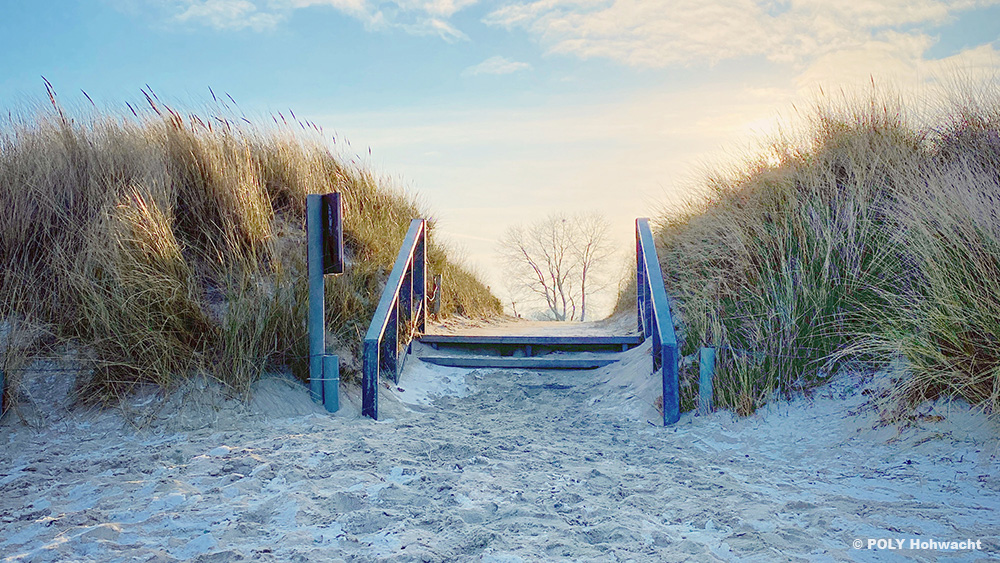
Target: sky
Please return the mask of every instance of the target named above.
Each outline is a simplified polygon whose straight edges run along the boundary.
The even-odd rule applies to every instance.
[[[437,221],[436,235],[455,247],[502,297],[504,273],[497,264],[496,240],[510,226],[539,220],[552,213],[600,212],[612,226],[612,238],[623,253],[613,269],[625,268],[633,245],[635,217],[654,216],[692,194],[706,169],[739,161],[823,98],[875,86],[924,100],[933,89],[960,83],[997,87],[1000,0],[227,0],[0,0],[0,109],[17,111],[45,100],[42,75],[51,82],[65,105],[84,104],[83,90],[101,107],[122,112],[125,102],[142,101],[141,89],[148,86],[174,107],[197,109],[207,106],[212,92],[230,94],[245,112],[261,121],[286,110],[322,126],[328,136],[379,174],[416,193]]]

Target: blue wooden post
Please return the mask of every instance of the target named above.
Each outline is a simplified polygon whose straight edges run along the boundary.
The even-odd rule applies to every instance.
[[[324,300],[324,278],[321,194],[308,194],[306,203],[307,235],[307,264],[309,284],[309,309],[308,314],[310,393],[314,401],[321,402],[323,397],[323,357],[325,353]]]
[[[713,380],[715,361],[715,349],[711,347],[702,347],[700,350],[699,367],[699,411],[704,414],[711,412],[713,401]]]
[[[323,360],[323,404],[328,412],[333,413],[339,411],[339,357],[336,355],[324,355]]]
[[[427,301],[426,278],[426,248],[427,234],[425,229],[419,239],[414,253],[413,266],[413,298],[416,303],[417,314],[416,325],[417,330],[422,333],[426,330],[426,307]]]
[[[678,352],[676,344],[662,347],[662,386],[664,426],[676,423],[680,417],[679,392],[679,372]]]
[[[639,223],[637,218],[636,237],[636,284],[637,294],[636,298],[637,310],[637,319],[639,334],[643,336],[648,336],[644,320],[644,305],[645,301],[644,296],[645,286],[646,282],[644,274],[644,267],[643,263],[644,257],[639,229]]]
[[[414,294],[412,266],[407,270],[403,278],[398,303],[398,321],[401,328],[408,332],[402,336],[408,338],[410,325],[413,321],[413,315],[415,312],[413,309],[413,300]]]
[[[4,370],[0,368],[0,416],[4,415],[6,408],[6,402],[5,383]]]
[[[342,274],[345,270],[341,194],[336,192],[321,195],[322,222],[323,274]]]
[[[380,362],[380,343],[377,337],[374,339],[366,338],[364,345],[363,358],[363,372],[362,389],[363,393],[362,410],[362,415],[377,420],[378,406],[378,385]]]
[[[383,342],[384,348],[382,352],[383,356],[382,361],[394,383],[398,383],[398,374],[397,370],[398,366],[399,320],[399,302],[397,298],[390,310],[391,311]]]

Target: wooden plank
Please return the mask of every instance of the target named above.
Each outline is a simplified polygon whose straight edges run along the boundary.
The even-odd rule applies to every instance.
[[[477,368],[483,367],[502,368],[548,369],[592,369],[605,366],[616,362],[618,358],[556,358],[534,357],[486,356],[425,356],[418,359],[441,366]]]
[[[642,343],[643,338],[638,335],[600,336],[555,336],[533,335],[460,335],[426,334],[419,338],[420,342],[432,344],[452,344],[475,345],[502,344],[522,346],[527,345],[557,346],[564,345],[601,346],[638,345]]]

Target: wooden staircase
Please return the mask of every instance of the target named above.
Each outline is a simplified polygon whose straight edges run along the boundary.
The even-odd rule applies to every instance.
[[[422,361],[445,366],[475,368],[571,369],[592,369],[608,365],[618,360],[618,353],[639,345],[644,340],[637,335],[557,334],[426,334],[418,337],[417,341],[430,347],[435,352],[431,353],[425,348],[415,356]],[[572,331],[573,323],[554,323],[548,323],[564,330],[554,332],[566,332],[567,327]]]
[[[541,369],[583,369],[600,367],[616,361],[615,355],[622,352],[595,350],[618,347],[624,350],[646,339],[651,339],[652,372],[661,372],[664,425],[674,424],[680,417],[678,347],[666,291],[648,218],[637,218],[636,223],[636,323],[623,330],[597,323],[539,323],[547,330],[521,333],[505,329],[492,334],[479,330],[448,334],[427,330],[426,220],[418,219],[412,221],[364,339],[362,387],[362,415],[378,420],[378,383],[383,375],[398,383],[400,371],[412,345],[411,337],[415,334],[426,333],[417,340],[421,347],[428,345],[436,351],[450,350],[449,354],[418,353],[417,357],[429,362],[451,366]],[[311,360],[321,357],[311,349]],[[576,333],[564,330],[569,324]],[[639,334],[631,336],[633,329]]]

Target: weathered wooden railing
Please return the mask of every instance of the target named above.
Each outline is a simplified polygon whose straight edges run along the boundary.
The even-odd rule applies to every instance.
[[[389,277],[364,341],[362,414],[377,420],[378,412],[378,386],[381,373],[386,373],[397,383],[401,366],[400,357],[405,353],[413,332],[424,332],[426,317],[426,221],[422,219],[413,219]]]
[[[662,401],[664,425],[676,423],[680,417],[678,369],[679,365],[678,347],[666,292],[651,230],[648,218],[638,218],[636,223],[637,289],[637,306],[638,328],[641,335],[652,340],[653,372],[662,368]]]

